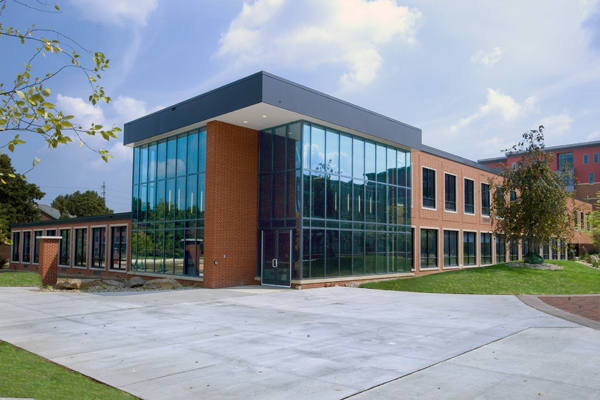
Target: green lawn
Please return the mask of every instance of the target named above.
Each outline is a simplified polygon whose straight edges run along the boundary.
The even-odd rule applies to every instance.
[[[502,264],[487,267],[457,270],[417,277],[363,284],[361,287],[375,289],[420,292],[443,293],[484,294],[581,294],[600,293],[600,271],[571,261],[546,260],[545,262],[563,266],[563,270],[542,270],[526,268],[512,267]]]
[[[36,400],[53,399],[61,400],[66,399],[136,399],[132,395],[94,381],[76,372],[67,370],[36,355],[15,347],[5,342],[0,342],[0,397],[29,398],[35,398]]]
[[[4,272],[0,274],[0,287],[34,286],[38,287],[42,285],[41,281],[41,277],[38,273],[30,272]]]

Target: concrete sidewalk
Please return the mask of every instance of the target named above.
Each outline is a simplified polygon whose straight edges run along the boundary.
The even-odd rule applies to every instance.
[[[423,398],[600,398],[600,332],[538,311],[524,304],[514,296],[449,295],[382,291],[339,287],[297,291],[252,287],[212,290],[203,289],[165,292],[100,294],[39,292],[20,288],[0,289],[0,340],[4,340],[145,399],[234,399],[254,397],[262,399]]]

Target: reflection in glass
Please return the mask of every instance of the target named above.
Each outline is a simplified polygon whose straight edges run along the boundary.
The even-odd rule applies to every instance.
[[[368,181],[366,185],[365,202],[365,213],[367,222],[376,222],[376,213],[377,209],[376,198],[376,183],[372,181]]]
[[[167,178],[175,177],[176,173],[177,159],[177,142],[176,138],[170,138],[167,143]]]
[[[310,152],[311,156],[311,169],[316,170],[325,171],[325,133],[324,129],[318,127],[312,126],[311,131],[311,148]]]
[[[352,186],[352,182],[351,178],[341,177],[340,180],[340,219],[345,220],[352,220],[352,207],[353,203]]]
[[[333,131],[327,130],[326,135],[326,153],[327,167],[328,165],[327,171],[328,173],[339,174],[339,134]]]
[[[196,219],[198,197],[197,186],[197,175],[189,175],[187,178],[186,210],[187,219]]]
[[[156,208],[156,190],[156,182],[152,182],[148,184],[148,221],[152,222],[155,220]]]
[[[197,203],[198,211],[198,218],[204,218],[205,206],[205,175],[206,174],[202,173],[198,175],[198,205]]]
[[[327,219],[339,219],[339,204],[340,200],[339,195],[339,179],[337,175],[327,175],[326,183],[327,189],[326,200],[327,204],[326,208],[327,214]]]
[[[388,183],[390,184],[397,185],[396,172],[397,174],[396,165],[396,161],[397,163],[396,156],[397,151],[391,148],[387,148],[387,163]]]
[[[312,185],[311,210],[312,208],[311,216],[314,218],[325,218],[325,178],[323,174],[318,172],[312,172],[311,177]]]
[[[339,276],[340,273],[339,268],[339,231],[335,230],[326,230],[326,276]]]
[[[198,169],[200,173],[202,173],[206,171],[206,137],[207,139],[206,133],[206,129],[204,129],[199,132],[199,140],[198,161],[199,159],[198,165]]]
[[[188,142],[187,147],[188,151],[187,158],[187,174],[194,174],[198,172],[198,133],[191,133],[187,138]]]
[[[148,147],[149,151],[148,172],[148,180],[149,182],[157,180],[156,179],[157,157],[157,147],[156,142]]]
[[[340,174],[347,176],[352,176],[352,138],[344,135],[340,135],[340,153],[339,157],[340,161]]]
[[[274,129],[275,134],[272,136],[274,145],[273,150],[274,161],[273,172],[279,172],[285,170],[286,146],[287,139],[286,138],[286,126],[282,126]]]
[[[177,208],[176,219],[185,219],[186,199],[186,177],[182,177],[177,179],[177,185],[176,206]]]
[[[317,278],[324,277],[325,259],[325,239],[324,230],[318,229],[312,229],[311,232],[311,278]]]
[[[140,153],[140,183],[144,183],[148,181],[148,148],[146,145],[141,148]]]
[[[376,150],[375,144],[367,142],[365,144],[365,176],[367,179],[375,181],[376,179]]]
[[[406,154],[398,149],[397,154],[397,173],[398,185],[401,186],[405,186],[407,185],[406,174]]]
[[[381,183],[386,183],[387,177],[386,149],[383,145],[377,145],[376,147],[377,155],[376,160],[377,158],[377,181]]]
[[[366,240],[365,241],[365,248],[366,270],[366,274],[376,274],[376,259],[377,255],[376,252],[376,232],[367,231],[365,235]]]
[[[387,202],[386,190],[387,186],[383,184],[377,184],[377,223],[387,223],[387,213],[386,200]]]
[[[364,251],[364,231],[354,231],[353,234],[353,275],[363,275],[365,272],[365,262]]]
[[[365,173],[364,154],[364,141],[359,139],[353,138],[353,178],[363,179],[365,178],[364,173]]]
[[[167,149],[167,144],[166,140],[162,140],[164,141],[159,142],[157,148],[157,179],[165,179],[166,175],[166,171]]]
[[[175,186],[175,179],[167,179],[166,198],[166,220],[174,220],[175,218],[176,207],[175,206],[176,195]]]
[[[139,183],[139,167],[140,153],[140,149],[141,148],[138,147],[134,148],[133,161],[133,185],[135,185]]]

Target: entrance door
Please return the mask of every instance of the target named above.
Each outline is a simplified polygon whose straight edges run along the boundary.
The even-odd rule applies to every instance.
[[[282,286],[287,287],[291,287],[291,248],[292,242],[291,238],[292,230],[284,230],[280,231],[272,230],[264,230],[262,233],[262,245],[261,264],[262,268],[261,275],[261,284],[266,285]]]

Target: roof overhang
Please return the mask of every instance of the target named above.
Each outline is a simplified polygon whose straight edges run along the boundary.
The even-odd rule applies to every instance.
[[[124,141],[125,146],[135,146],[145,143],[204,126],[209,122],[216,120],[257,130],[261,130],[299,120],[305,120],[350,133],[408,149],[421,149],[422,130],[294,83],[264,72],[261,72],[125,124]]]

